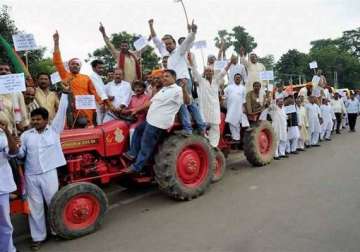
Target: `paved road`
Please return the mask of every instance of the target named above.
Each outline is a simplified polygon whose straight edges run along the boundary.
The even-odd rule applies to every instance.
[[[115,190],[111,193],[111,208],[101,230],[94,234],[71,241],[49,241],[40,251],[85,251],[92,252],[107,251],[112,252],[143,251],[176,252],[189,251],[280,252],[360,252],[360,133],[346,133],[335,137],[332,142],[324,143],[322,147],[311,149],[301,154],[282,161],[275,161],[269,166],[254,169],[244,160],[238,160],[230,165],[224,180],[212,186],[204,196],[189,202],[174,202],[153,188],[140,192],[131,192]],[[28,251],[29,241],[20,235],[17,239],[18,248],[22,251]]]

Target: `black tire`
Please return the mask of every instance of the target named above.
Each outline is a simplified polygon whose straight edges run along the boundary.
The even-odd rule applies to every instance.
[[[48,216],[51,229],[59,236],[65,239],[72,239],[89,234],[97,230],[101,225],[108,208],[108,201],[106,195],[99,187],[94,184],[85,182],[80,182],[67,185],[59,190],[52,199],[49,209],[49,216]],[[70,211],[71,206],[69,206],[73,199],[74,206],[76,205],[78,209],[76,213],[83,214],[85,210],[85,214],[90,212],[89,216],[81,216],[84,218],[89,217],[87,222],[83,219],[79,218],[75,220],[71,220],[72,217],[76,217],[74,211]],[[95,204],[88,205],[90,204],[84,205],[84,200],[89,200],[86,202],[92,202]],[[72,216],[65,214],[70,212],[74,213]],[[81,196],[81,200],[77,201]]]
[[[215,154],[215,158],[216,164],[214,173],[212,179],[212,183],[215,183],[223,179],[224,176],[226,172],[226,160],[225,156],[222,151],[216,148],[217,149],[214,149]]]
[[[215,169],[215,157],[211,147],[206,139],[197,135],[186,137],[178,135],[173,135],[164,141],[159,150],[155,158],[155,164],[154,169],[156,182],[158,183],[160,190],[164,192],[173,199],[182,200],[190,200],[203,194],[209,186]],[[186,151],[193,152],[198,159],[203,168],[201,177],[198,184],[186,184],[181,177],[178,171],[178,159],[181,156],[185,156]],[[193,165],[193,163],[187,165]]]
[[[271,124],[267,121],[260,121],[251,126],[251,128],[247,129],[244,136],[244,153],[247,159],[252,165],[257,166],[263,166],[270,163],[273,159],[275,151],[276,140],[274,131]],[[259,143],[258,139],[265,136],[263,135],[265,134],[268,141],[269,141],[267,145],[266,150],[267,151],[263,150]]]

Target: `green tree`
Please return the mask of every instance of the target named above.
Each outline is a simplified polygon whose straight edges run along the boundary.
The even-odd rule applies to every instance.
[[[337,72],[338,82],[340,87],[354,87],[360,84],[360,63],[359,59],[349,52],[342,49],[335,45],[329,45],[322,48],[313,48],[310,50],[309,59],[317,61],[318,65],[324,72],[329,82],[334,83],[334,72]]]
[[[345,31],[344,30],[343,35],[339,40],[338,38],[338,43],[340,48],[347,51],[352,54],[352,55],[357,57],[360,58],[360,27],[359,27],[356,29]]]
[[[290,81],[295,81],[300,76],[306,76],[306,80],[310,80],[312,75],[311,71],[308,67],[309,62],[309,58],[307,54],[302,53],[295,49],[293,49],[282,55],[278,61],[275,66],[276,74],[280,81],[284,81],[286,83]]]
[[[225,30],[219,30],[218,32],[218,36],[214,38],[215,44],[215,46],[218,48],[220,48],[220,44],[223,39],[224,41],[224,49],[225,51],[230,47],[232,46],[232,38],[230,34]]]
[[[258,60],[258,61],[264,65],[267,70],[271,70],[274,69],[275,64],[275,60],[274,56],[270,54],[271,55],[267,55],[263,57],[259,57]]]
[[[246,55],[247,54],[257,47],[257,43],[255,41],[254,37],[253,37],[248,33],[244,27],[240,26],[237,26],[232,29],[232,33],[230,33],[230,35],[232,39],[232,44],[234,47],[235,53],[236,51],[239,55],[240,53],[240,49],[242,46],[245,50]]]
[[[142,67],[144,73],[152,70],[159,67],[159,58],[154,51],[153,47],[148,46],[142,54]],[[116,63],[116,59],[113,58],[109,50],[104,45],[104,47],[97,49],[92,53],[89,53],[87,61],[90,61],[96,58],[103,60],[108,69],[113,69]],[[135,41],[139,38],[139,35],[134,34],[130,34],[124,31],[123,32],[112,34],[110,39],[113,44],[116,48],[120,47],[121,42],[127,42],[129,45],[131,50],[134,50],[133,43]]]

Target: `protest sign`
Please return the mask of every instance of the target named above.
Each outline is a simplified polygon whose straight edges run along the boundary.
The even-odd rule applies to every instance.
[[[274,72],[272,71],[263,71],[259,73],[260,80],[268,80],[266,81],[274,80]]]
[[[148,45],[148,41],[147,38],[146,38],[142,36],[134,42],[134,46],[137,51],[140,51]]]
[[[21,92],[26,90],[25,79],[24,73],[20,73],[18,74],[13,74],[1,75],[0,78],[0,94],[6,94],[18,92]]]
[[[314,69],[318,68],[317,62],[315,61],[309,63],[310,69]]]
[[[287,106],[284,106],[284,110],[286,114],[288,114],[296,112],[296,108],[295,105],[291,105]]]
[[[196,49],[205,49],[207,46],[207,44],[205,40],[200,40],[202,41],[198,41],[194,42],[193,47]]]
[[[53,84],[57,84],[55,83],[61,82],[61,78],[58,72],[55,72],[50,75],[52,85]]]
[[[16,34],[12,36],[14,44],[15,50],[18,51],[26,51],[33,50],[37,49],[37,47],[33,34]]]
[[[75,98],[75,106],[77,110],[86,109],[96,109],[95,95],[76,95]]]
[[[228,63],[229,62],[225,60],[221,60],[219,61],[215,61],[214,64],[214,70],[221,70],[225,68],[225,67]]]

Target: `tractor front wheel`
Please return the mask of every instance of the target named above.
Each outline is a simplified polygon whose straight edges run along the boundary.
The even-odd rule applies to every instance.
[[[172,198],[180,200],[190,200],[203,194],[209,186],[215,170],[215,158],[211,147],[206,139],[200,136],[194,135],[187,137],[175,135],[168,138],[159,149],[158,153],[155,158],[155,168],[154,166],[155,177],[160,189]]]
[[[83,236],[96,231],[101,225],[108,208],[108,203],[106,195],[99,187],[91,183],[81,182],[67,185],[59,190],[52,199],[49,210],[49,220],[51,228],[56,234],[65,239],[71,239]]]
[[[259,121],[253,125],[245,132],[244,139],[244,153],[247,159],[252,165],[257,166],[262,166],[270,163],[273,158],[275,150],[275,134],[271,124],[266,121]]]

